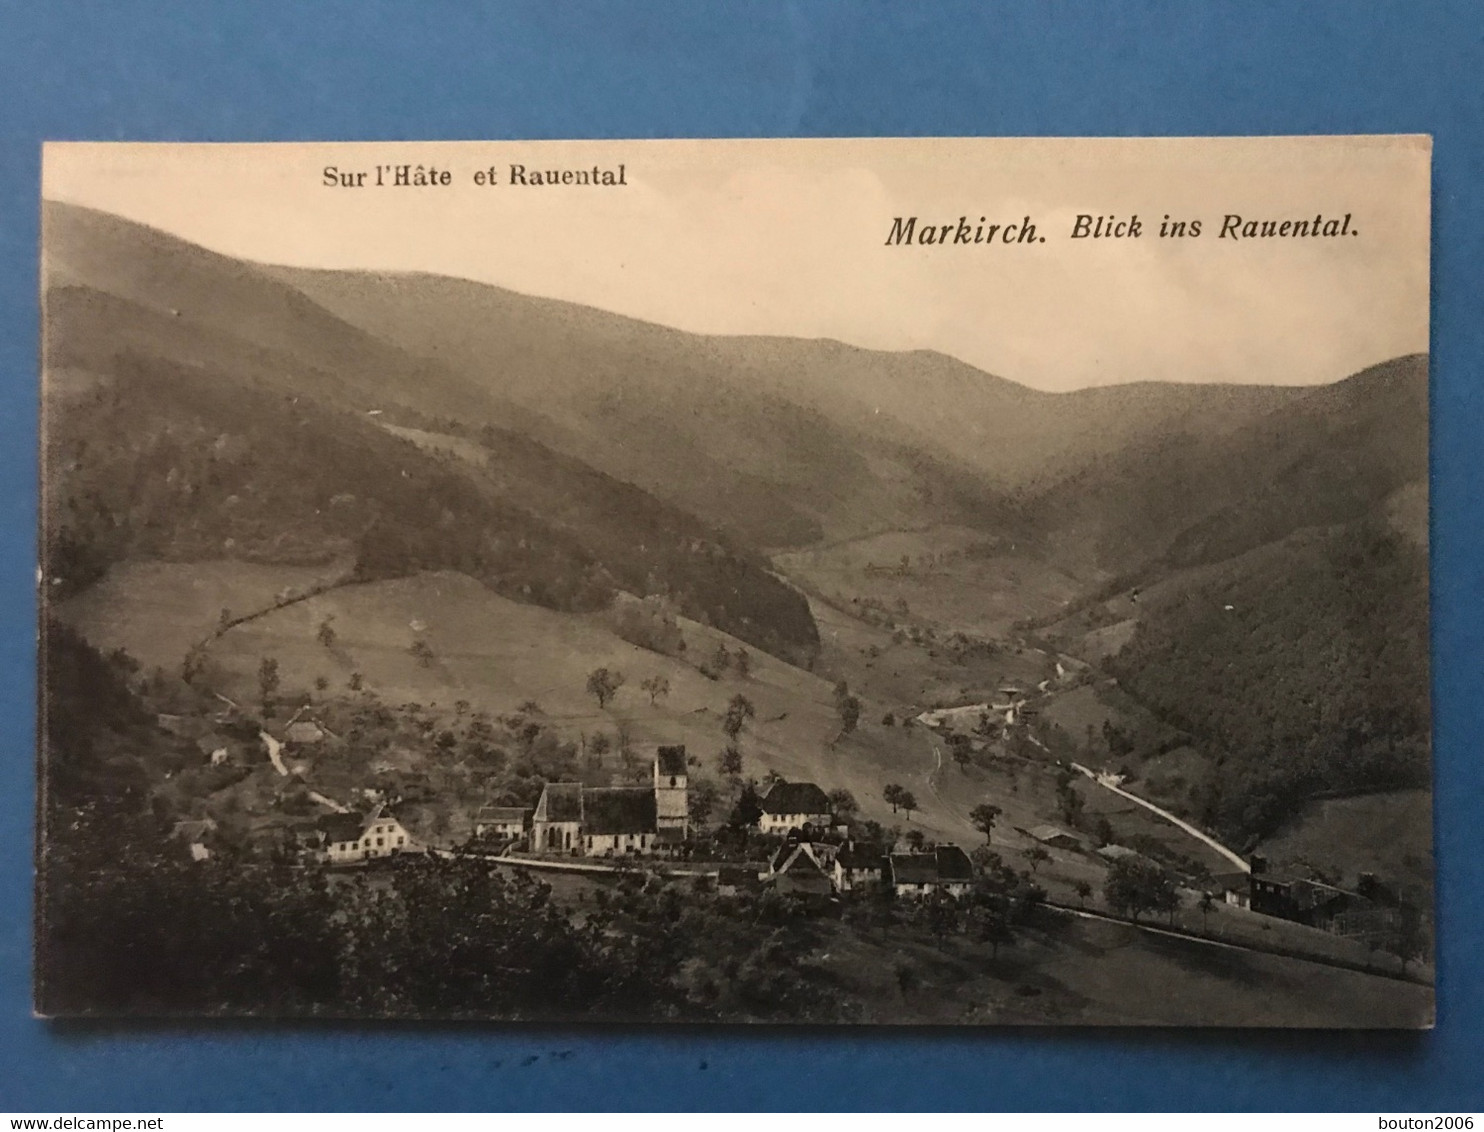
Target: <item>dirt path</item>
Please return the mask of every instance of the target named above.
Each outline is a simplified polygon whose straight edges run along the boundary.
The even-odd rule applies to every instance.
[[[1151,802],[1123,789],[1107,775],[1100,775],[1086,767],[1074,762],[1071,767],[1106,789],[1154,813],[1204,844],[1230,862],[1238,871],[1251,872],[1251,866],[1243,857],[1200,830]]]

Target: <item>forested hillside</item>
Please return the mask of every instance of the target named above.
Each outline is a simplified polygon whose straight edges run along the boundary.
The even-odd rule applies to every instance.
[[[731,548],[694,519],[510,433],[494,446],[508,474],[494,477],[392,434],[369,418],[327,407],[308,396],[291,396],[248,379],[127,353],[113,360],[108,375],[49,391],[47,429],[67,442],[49,446],[44,552],[51,596],[61,598],[93,582],[113,564],[132,558],[193,560],[223,557],[273,563],[319,563],[351,555],[357,577],[369,580],[443,568],[469,574],[505,596],[561,610],[590,610],[606,606],[617,588],[666,593],[683,611],[765,649],[807,664],[818,638],[804,598],[770,574],[762,560]]]
[[[1213,576],[1164,600],[1147,602],[1130,643],[1107,663],[1125,688],[1220,759],[1214,785],[1199,817],[1234,840],[1248,842],[1271,832],[1316,793],[1367,791],[1426,785],[1430,780],[1430,731],[1426,552],[1414,542],[1379,521],[1363,521],[1333,528],[1304,530],[1280,543],[1224,564]]]
[[[1427,475],[1428,378],[1426,356],[1412,356],[1383,363],[1330,386],[1298,390],[1296,398],[1223,434],[1183,427],[1150,431],[1113,456],[1100,458],[1057,486],[1026,503],[1052,552],[1131,578],[1233,557],[1307,527],[1349,522],[1379,513],[1393,492]]]

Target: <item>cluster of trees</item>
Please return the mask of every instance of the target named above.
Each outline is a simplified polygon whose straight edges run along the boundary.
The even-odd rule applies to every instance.
[[[1104,883],[1104,898],[1109,908],[1119,915],[1128,915],[1136,924],[1142,915],[1153,913],[1166,914],[1173,922],[1173,916],[1180,906],[1180,898],[1175,875],[1156,863],[1136,855],[1117,859],[1109,869]]]
[[[882,799],[892,807],[892,812],[904,811],[909,821],[912,813],[919,808],[918,802],[913,793],[898,784],[889,784],[883,790]]]

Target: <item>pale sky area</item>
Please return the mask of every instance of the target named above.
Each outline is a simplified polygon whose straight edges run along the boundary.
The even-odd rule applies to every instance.
[[[1001,376],[1048,391],[1145,379],[1302,384],[1333,381],[1387,358],[1428,349],[1430,141],[1424,137],[1245,139],[943,139],[389,143],[226,145],[50,143],[44,158],[43,196],[112,212],[235,256],[285,265],[437,272],[593,306],[695,332],[827,337],[874,349],[937,349]],[[1042,243],[886,247],[895,216],[925,224],[1032,222]],[[417,163],[451,171],[452,185],[438,188],[332,188],[322,184],[326,165],[345,171]],[[1227,213],[1255,220],[1343,219],[1359,235],[1234,240],[1217,237]],[[623,163],[627,187],[509,186],[509,167],[616,170]],[[1138,239],[1070,239],[1077,214],[1139,216],[1144,232]],[[1164,216],[1203,222],[1200,238],[1159,238]],[[498,185],[476,186],[473,173],[492,167]]]

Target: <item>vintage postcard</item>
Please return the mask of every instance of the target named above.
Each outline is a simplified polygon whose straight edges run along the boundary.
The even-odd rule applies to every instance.
[[[198,145],[60,143],[44,150],[41,653],[36,1010],[44,1015],[1421,1028],[1433,1024],[1433,907],[1428,616],[1429,140],[1423,136],[1169,139],[906,139]]]

